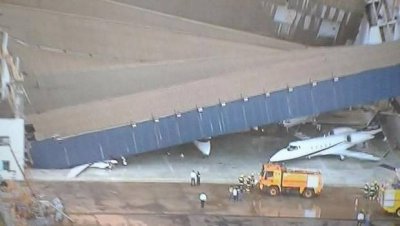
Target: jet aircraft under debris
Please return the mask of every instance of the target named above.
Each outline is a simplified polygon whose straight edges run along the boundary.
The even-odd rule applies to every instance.
[[[380,128],[372,130],[366,130],[360,131],[347,127],[339,127],[341,128],[336,128],[331,131],[328,136],[318,137],[305,140],[290,142],[288,146],[280,150],[270,158],[270,162],[279,162],[304,157],[311,158],[317,156],[338,155],[342,161],[346,157],[361,159],[362,160],[378,161],[381,159],[373,155],[362,152],[348,150],[358,144],[363,143],[374,138],[374,135],[382,131]]]

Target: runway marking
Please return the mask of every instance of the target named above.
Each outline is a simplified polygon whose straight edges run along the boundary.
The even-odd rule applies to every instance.
[[[168,156],[163,156],[163,158],[168,167],[173,174],[174,172],[174,170],[167,157]]]

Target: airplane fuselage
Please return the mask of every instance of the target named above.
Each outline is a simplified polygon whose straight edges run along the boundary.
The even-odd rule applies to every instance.
[[[271,157],[270,161],[273,162],[285,161],[302,157],[311,157],[323,155],[343,155],[345,150],[357,144],[365,142],[373,138],[376,131],[361,131],[357,132],[345,132],[345,133],[327,136],[308,139],[309,140],[297,141],[291,142],[287,147],[280,150],[275,154]]]

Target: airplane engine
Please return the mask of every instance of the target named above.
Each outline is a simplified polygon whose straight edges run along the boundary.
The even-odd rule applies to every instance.
[[[211,137],[208,138],[200,140],[196,140],[193,142],[194,144],[203,155],[208,156],[210,155],[211,149],[211,141],[210,143]]]
[[[335,128],[331,130],[329,134],[331,135],[346,134],[351,133],[356,131],[355,129],[348,127],[337,127],[339,128]]]
[[[375,136],[372,135],[363,133],[352,133],[354,134],[350,134],[346,136],[346,141],[350,143],[361,143],[371,139]]]

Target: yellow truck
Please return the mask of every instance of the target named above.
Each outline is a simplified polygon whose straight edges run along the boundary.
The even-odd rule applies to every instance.
[[[379,203],[384,210],[389,213],[396,214],[399,218],[400,216],[400,187],[399,187],[392,185],[381,187],[378,198]]]
[[[269,195],[274,196],[287,192],[291,191],[295,191],[307,198],[310,198],[320,194],[322,190],[323,186],[323,182],[321,172],[317,171],[302,169],[289,169],[285,167],[278,164],[266,163],[268,164],[263,164],[259,180],[259,189],[262,191],[266,191]]]

